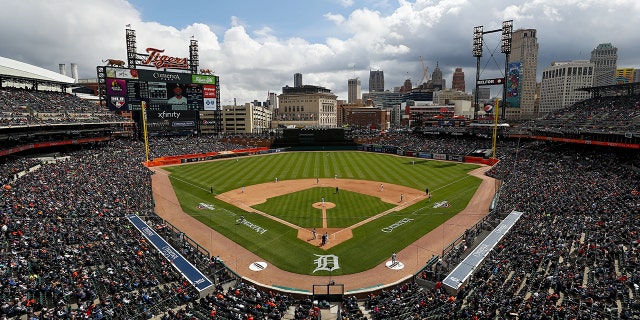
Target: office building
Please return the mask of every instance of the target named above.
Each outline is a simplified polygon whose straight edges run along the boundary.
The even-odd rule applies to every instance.
[[[590,87],[593,86],[595,65],[588,60],[577,60],[568,62],[553,62],[550,67],[543,70],[540,94],[540,113],[545,114],[568,106],[580,101],[590,98],[590,92],[577,89]]]
[[[601,43],[591,53],[591,57],[590,62],[594,64],[595,68],[594,73],[594,79],[593,86],[597,86],[614,85],[615,74],[617,67],[617,48],[610,43]]]
[[[539,45],[537,41],[537,29],[520,29],[512,32],[512,41],[511,52],[509,56],[509,74],[507,77],[507,86],[514,85],[507,93],[507,102],[508,106],[505,112],[506,119],[527,119],[537,117],[538,113],[536,101],[536,79]]]
[[[278,96],[280,106],[279,107],[278,118],[273,121],[273,127],[280,125],[285,126],[308,127],[337,127],[337,96],[328,89],[323,87],[310,85],[303,85],[299,87],[291,87],[287,86],[282,88],[283,93]]]
[[[384,90],[384,75],[383,71],[378,70],[374,71],[372,70],[370,71],[369,84],[369,91],[370,93],[375,92],[383,92]]]
[[[301,87],[303,85],[302,78],[302,74],[300,73],[295,73],[294,76],[294,87]]]
[[[247,133],[262,134],[268,132],[271,126],[272,116],[272,112],[266,107],[256,105],[253,103],[245,103],[244,105],[238,106],[223,106],[222,110],[222,124],[224,132],[229,133]]]
[[[431,78],[427,83],[427,88],[434,90],[441,90],[446,89],[446,79],[443,78],[443,75],[441,70],[439,67],[438,63],[436,63],[436,66],[432,74]]]
[[[348,98],[347,102],[350,104],[355,104],[358,99],[362,99],[361,86],[361,82],[359,78],[354,78],[356,79],[348,79]]]
[[[457,90],[463,92],[465,92],[466,88],[465,81],[465,77],[464,73],[461,68],[456,68],[453,74],[452,84],[452,88],[453,90]]]

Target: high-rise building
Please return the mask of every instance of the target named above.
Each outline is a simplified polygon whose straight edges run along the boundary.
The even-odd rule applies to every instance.
[[[536,101],[536,76],[537,70],[539,45],[537,41],[537,29],[520,29],[512,32],[512,39],[511,52],[509,56],[509,67],[510,73],[507,77],[507,86],[513,86],[511,94],[507,91],[507,100],[509,106],[505,111],[506,119],[524,119],[536,117],[538,113]]]
[[[436,89],[441,90],[446,89],[446,79],[443,79],[443,75],[441,69],[439,68],[438,61],[434,70],[432,74],[431,79],[427,84],[427,87],[431,89]]]
[[[361,86],[361,82],[359,78],[355,78],[353,79],[348,79],[348,98],[347,102],[350,104],[355,104],[358,99],[362,99]]]
[[[540,113],[543,114],[554,111],[586,99],[590,97],[590,92],[583,90],[576,90],[578,89],[593,86],[594,76],[595,64],[587,60],[578,60],[567,62],[553,62],[550,67],[543,70],[540,94]]]
[[[399,92],[411,92],[412,90],[412,84],[411,79],[405,79],[403,86],[400,87]]]
[[[369,85],[369,92],[384,92],[384,75],[383,71],[379,70],[370,70]]]
[[[594,86],[614,85],[615,73],[617,67],[617,48],[610,43],[601,43],[591,53],[591,57],[590,61],[595,64],[594,79],[593,87]]]
[[[452,89],[460,91],[465,92],[466,87],[465,84],[465,80],[464,73],[461,68],[456,68],[453,74],[452,85]]]
[[[301,87],[303,85],[302,78],[302,74],[300,73],[295,73],[294,76],[294,87]]]

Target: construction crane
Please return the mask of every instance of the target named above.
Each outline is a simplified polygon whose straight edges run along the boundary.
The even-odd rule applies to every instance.
[[[423,75],[421,79],[417,85],[420,86],[424,85],[423,84],[423,83],[428,82],[428,74],[427,72],[428,68],[425,64],[423,59],[421,55],[420,57],[420,60],[422,64],[423,71]]]

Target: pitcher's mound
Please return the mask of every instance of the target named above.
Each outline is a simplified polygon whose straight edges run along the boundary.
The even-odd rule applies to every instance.
[[[328,202],[324,202],[324,207],[322,202],[315,202],[317,203],[313,203],[312,206],[317,209],[327,209],[334,208],[336,205],[334,203]]]

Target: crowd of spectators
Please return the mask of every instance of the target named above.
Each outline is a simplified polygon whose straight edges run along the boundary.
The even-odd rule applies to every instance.
[[[447,293],[438,281],[433,289],[412,284],[398,287],[366,301],[375,319],[434,319],[467,318],[487,319],[504,318],[533,319],[576,319],[613,318],[628,319],[640,317],[640,305],[637,298],[640,293],[640,265],[638,260],[640,239],[640,227],[636,221],[640,212],[639,169],[640,160],[636,151],[631,154],[606,150],[585,149],[534,142],[515,147],[507,147],[501,153],[501,162],[489,171],[488,175],[504,179],[496,212],[508,213],[514,210],[525,213],[520,220],[490,254],[471,279],[458,293]]]
[[[356,141],[365,144],[373,144],[393,146],[397,147],[403,150],[407,150],[419,152],[437,153],[461,155],[465,155],[473,151],[478,148],[490,148],[491,141],[484,139],[470,139],[462,137],[433,135],[435,136],[409,133],[388,133],[383,135],[377,134],[372,134],[362,133],[355,136]]]
[[[101,106],[97,103],[92,101],[82,99],[72,94],[60,92],[46,91],[39,91],[7,87],[0,89],[0,126],[39,125],[70,123],[109,122],[117,122],[130,121]]]
[[[550,113],[543,117],[542,119],[530,122],[525,127],[532,130],[549,131],[557,131],[566,133],[575,132],[608,133],[623,133],[632,132],[637,134],[640,133],[640,94],[633,95],[597,97],[581,101],[562,109]]]
[[[215,152],[247,149],[256,147],[256,145],[247,144],[245,141],[239,141],[244,143],[227,142],[215,136],[177,136],[175,137],[156,137],[149,140],[150,157],[151,159],[155,158],[191,154],[201,154],[209,152]]]
[[[132,164],[143,160],[141,142],[113,141],[103,145],[71,153],[47,163],[27,158],[5,159],[0,165],[0,180],[3,185],[0,207],[0,315],[7,318],[52,319],[147,319],[154,316],[166,319],[282,319],[286,311],[295,305],[295,319],[319,319],[319,307],[310,301],[297,301],[285,294],[261,290],[234,277],[218,259],[192,246],[180,232],[168,226],[154,213],[149,170]],[[474,231],[431,268],[428,278],[436,284],[432,287],[406,282],[360,301],[349,295],[341,305],[342,315],[351,319],[364,319],[361,304],[374,319],[487,319],[506,318],[533,319],[631,319],[640,317],[640,226],[636,223],[640,213],[640,159],[638,153],[536,142],[500,141],[499,163],[486,173],[503,181],[495,210],[497,216],[516,210],[525,213],[458,293],[447,292],[440,281],[469,251],[480,230]],[[202,298],[123,217],[134,213],[140,215],[190,261],[217,283],[214,293]],[[465,154],[477,148],[488,148],[488,140],[437,136],[433,137],[390,131],[386,135],[362,133],[356,134],[374,143],[433,153]],[[249,148],[255,146],[213,138],[157,138],[149,141],[154,157]],[[14,94],[9,90],[0,90],[0,94]],[[587,116],[580,110],[577,117]]]
[[[4,183],[0,213],[0,317],[11,319],[23,317],[30,319],[148,319],[154,316],[164,319],[281,319],[294,300],[289,296],[271,292],[263,292],[241,282],[216,258],[191,246],[182,233],[169,227],[154,213],[149,170],[141,166],[129,165],[142,159],[142,149],[138,143],[115,141],[107,144],[44,160],[26,159],[4,159],[0,178]],[[124,217],[128,214],[137,214],[142,217],[190,261],[217,283],[215,291],[203,298],[178,273],[173,267]],[[229,283],[225,290],[221,284]]]

